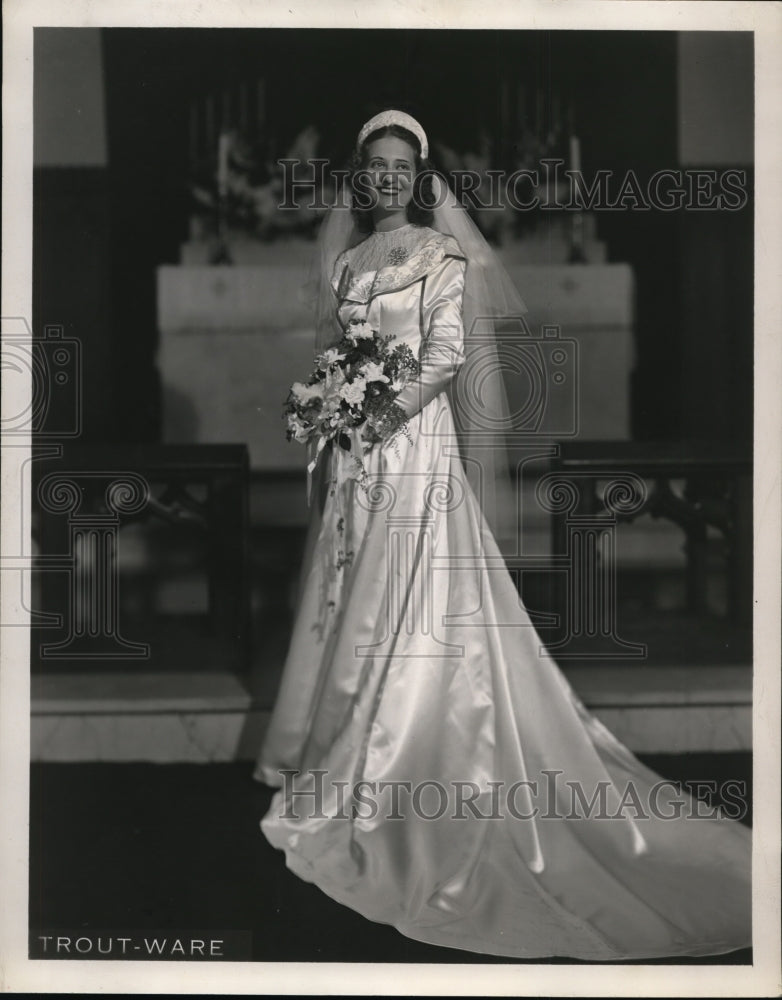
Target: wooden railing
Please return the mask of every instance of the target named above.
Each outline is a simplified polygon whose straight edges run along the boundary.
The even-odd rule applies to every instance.
[[[165,445],[143,444],[98,446],[58,445],[48,447],[33,460],[32,503],[39,525],[35,566],[41,577],[41,611],[33,637],[35,662],[70,661],[74,668],[105,661],[156,661],[149,643],[130,641],[123,634],[119,601],[122,531],[129,524],[151,520],[191,529],[205,555],[208,600],[207,633],[225,653],[225,667],[248,667],[250,654],[248,471],[248,453],[245,445]]]
[[[618,441],[560,442],[557,456],[551,459],[550,469],[537,483],[538,501],[551,513],[554,563],[565,566],[556,603],[567,619],[564,639],[548,647],[561,659],[571,654],[583,658],[592,638],[605,652],[605,640],[614,638],[618,655],[633,657],[633,651],[615,633],[616,586],[615,536],[618,526],[646,514],[678,524],[684,535],[688,610],[697,616],[708,611],[709,529],[716,529],[724,543],[728,615],[737,626],[748,626],[752,619],[752,462],[751,449],[714,442],[651,443]]]

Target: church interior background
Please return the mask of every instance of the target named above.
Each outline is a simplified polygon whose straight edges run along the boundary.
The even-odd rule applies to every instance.
[[[580,695],[624,742],[639,752],[744,752],[751,747],[753,229],[752,38],[743,33],[35,29],[33,334],[41,343],[56,336],[79,342],[79,433],[65,435],[75,401],[65,393],[51,398],[36,468],[38,487],[64,468],[82,477],[89,532],[36,494],[33,526],[38,551],[75,562],[35,574],[32,644],[34,761],[205,761],[246,760],[255,753],[272,703],[287,642],[306,521],[303,454],[285,441],[280,412],[287,387],[308,362],[313,328],[297,291],[306,275],[319,214],[279,212],[280,157],[316,155],[344,167],[359,124],[382,107],[401,106],[424,122],[439,169],[513,170],[552,157],[621,177],[633,170],[643,189],[657,170],[741,170],[746,176],[748,203],[738,211],[586,211],[575,221],[569,212],[485,212],[476,217],[526,297],[534,330],[554,323],[578,353],[578,422],[554,423],[547,443],[562,444],[559,471],[590,471],[589,511],[596,513],[605,477],[633,472],[648,484],[650,503],[612,525],[617,556],[610,626],[563,638],[565,580],[545,566],[569,528],[534,503],[534,479],[553,455],[544,449],[519,483],[522,535],[531,564],[512,567],[525,600]],[[68,633],[75,580],[91,594],[101,587],[100,546],[116,542],[118,569],[113,617],[74,638]],[[89,495],[97,472],[127,473],[151,487],[145,501],[107,512]]]

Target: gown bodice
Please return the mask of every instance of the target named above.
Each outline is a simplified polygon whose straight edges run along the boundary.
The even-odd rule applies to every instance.
[[[464,281],[465,258],[457,242],[453,237],[420,227],[411,227],[421,231],[413,236],[417,238],[417,243],[402,262],[366,269],[356,270],[356,263],[365,265],[371,262],[371,255],[361,253],[364,242],[340,255],[335,264],[332,284],[337,300],[337,312],[340,323],[344,328],[353,319],[364,320],[384,336],[389,335],[399,342],[407,343],[417,354],[425,341],[448,343],[454,348],[460,347],[463,338],[461,310]]]

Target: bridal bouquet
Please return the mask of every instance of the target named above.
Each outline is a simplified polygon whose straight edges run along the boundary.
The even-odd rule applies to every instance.
[[[406,415],[394,401],[402,388],[419,375],[420,367],[417,359],[408,345],[390,346],[391,337],[381,337],[366,321],[352,320],[340,341],[315,358],[315,368],[307,381],[292,384],[285,406],[284,416],[287,420],[287,438],[315,448],[315,454],[307,469],[310,475],[324,446],[334,441],[344,452],[352,452],[359,478],[363,480],[363,447],[378,441],[392,441],[401,433],[407,433]]]

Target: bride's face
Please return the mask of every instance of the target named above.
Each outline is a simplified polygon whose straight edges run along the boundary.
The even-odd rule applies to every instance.
[[[405,209],[413,197],[413,183],[415,175],[415,151],[406,141],[394,136],[384,136],[368,144],[365,151],[365,168],[368,173],[369,185],[377,200],[376,207],[382,211],[391,212]]]

